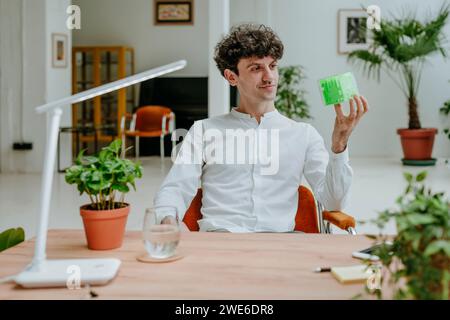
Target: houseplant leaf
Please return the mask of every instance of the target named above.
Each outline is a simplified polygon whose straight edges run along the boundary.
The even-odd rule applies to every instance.
[[[424,253],[424,255],[429,256],[433,255],[440,251],[444,252],[446,255],[450,257],[450,241],[448,240],[438,240],[429,244],[427,248]]]
[[[123,207],[124,195],[130,191],[128,184],[132,186],[135,191],[135,179],[142,177],[142,168],[139,163],[135,163],[130,160],[120,158],[122,144],[121,140],[115,140],[109,145],[103,148],[97,155],[91,156],[84,156],[85,150],[81,151],[77,158],[76,164],[66,171],[65,179],[67,183],[76,185],[80,195],[86,193],[89,197],[91,201],[91,207],[101,211],[116,206],[112,204],[120,198],[115,194],[118,192],[122,193],[119,207]]]
[[[386,271],[390,274],[389,283],[394,286],[394,299],[449,299],[450,279],[448,271],[450,270],[450,202],[444,198],[443,192],[433,193],[431,189],[426,189],[423,182],[426,178],[426,172],[422,172],[415,176],[406,172],[404,175],[409,187],[404,195],[398,198],[398,209],[379,213],[378,218],[373,221],[376,225],[384,227],[387,221],[393,219],[397,226],[397,233],[394,237],[392,247],[387,251],[382,251],[377,254]],[[382,242],[385,236],[380,233],[375,242]]]
[[[25,239],[25,233],[23,228],[13,228],[5,231],[0,234],[0,252],[1,252],[18,244],[24,241]]]

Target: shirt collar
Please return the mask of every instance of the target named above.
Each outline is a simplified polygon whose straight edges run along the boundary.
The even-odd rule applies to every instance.
[[[249,114],[237,111],[236,108],[232,108],[231,113],[232,114],[237,117],[243,119],[252,119],[253,117]],[[274,111],[267,112],[262,115],[262,116],[264,119],[268,119],[278,115],[278,110],[276,109],[272,110]]]

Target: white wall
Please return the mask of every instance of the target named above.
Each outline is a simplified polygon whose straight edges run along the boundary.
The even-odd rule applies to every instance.
[[[407,110],[405,98],[392,80],[383,74],[380,83],[366,78],[359,69],[347,63],[345,55],[337,55],[337,13],[339,9],[357,9],[364,5],[376,4],[381,7],[382,17],[389,16],[390,12],[397,13],[404,9],[417,11],[419,17],[429,16],[430,11],[436,13],[442,4],[441,0],[420,1],[416,0],[380,0],[376,1],[368,0],[267,0],[271,14],[271,25],[277,32],[285,44],[285,55],[280,65],[290,65],[299,64],[305,67],[308,78],[305,84],[314,119],[311,122],[324,137],[329,145],[334,118],[334,110],[322,106],[316,80],[326,76],[347,71],[353,71],[357,79],[360,92],[368,98],[371,106],[370,112],[351,137],[350,151],[352,156],[401,157],[401,148],[396,129],[407,126]],[[446,120],[437,112],[444,102],[450,98],[450,61],[445,62],[441,57],[433,57],[424,71],[418,99],[421,119],[423,127],[435,127],[442,129]],[[261,5],[260,0],[232,0],[232,9],[233,24],[240,22],[264,22],[264,17],[258,9]],[[442,134],[438,134],[435,145],[434,156],[450,156],[450,141]],[[450,40],[450,23],[446,28],[446,35]]]
[[[195,22],[193,26],[154,26],[153,21],[153,0],[131,0],[127,1],[119,0],[74,0],[73,3],[80,6],[82,14],[82,29],[73,31],[73,40],[74,46],[89,45],[126,45],[135,48],[136,72],[144,71],[148,69],[182,59],[187,59],[188,66],[184,69],[170,75],[173,76],[208,76],[208,5],[206,0],[196,0],[194,8]]]
[[[66,9],[71,0],[48,0],[20,1],[0,0],[1,42],[0,60],[1,76],[0,124],[1,172],[40,172],[43,164],[46,135],[46,115],[36,115],[34,108],[39,105],[57,98],[70,95],[71,91],[70,55],[68,68],[64,69],[53,69],[51,63],[51,32],[68,34],[68,47],[71,47],[71,33],[66,27]],[[33,142],[33,149],[29,151],[12,151],[12,144],[21,139],[20,127],[22,123],[23,141]],[[70,124],[71,114],[67,108],[62,120],[62,125]],[[62,148],[70,152],[70,140]],[[23,109],[23,114],[19,113],[21,105]],[[23,7],[23,20],[22,17],[22,3]]]
[[[228,83],[224,78],[216,66],[214,58],[216,44],[220,41],[223,35],[227,33],[230,27],[230,0],[222,0],[220,1],[211,1],[209,4],[209,8],[208,12],[209,16],[209,24],[208,61],[208,116],[211,117],[228,113],[230,106],[230,88]]]
[[[231,24],[242,22],[261,22],[270,24],[279,34],[287,47],[281,65],[301,64],[305,66],[308,78],[305,84],[314,119],[311,121],[329,143],[332,129],[334,114],[333,110],[322,106],[316,82],[321,77],[350,70],[355,73],[361,93],[367,97],[371,105],[371,111],[358,127],[351,140],[351,156],[401,157],[401,146],[395,128],[407,126],[406,100],[391,80],[384,75],[380,84],[373,80],[368,80],[360,71],[346,62],[346,57],[337,54],[337,13],[339,8],[359,8],[361,4],[368,5],[374,2],[365,0],[231,0]],[[82,10],[82,30],[74,32],[74,45],[96,45],[125,44],[136,48],[137,72],[182,58],[187,58],[189,66],[176,74],[188,76],[208,76],[208,6],[206,0],[195,0],[195,26],[153,26],[153,0],[94,0],[74,0],[74,4],[80,5]],[[18,42],[14,41],[18,31],[13,28],[8,41],[0,37],[1,61],[7,61],[10,66],[8,82],[0,81],[2,92],[0,99],[0,131],[1,165],[3,171],[19,171],[25,168],[31,171],[40,170],[44,135],[42,118],[38,118],[31,109],[39,102],[46,99],[42,96],[43,86],[47,87],[47,98],[55,97],[69,89],[67,82],[70,70],[62,71],[46,67],[45,71],[39,61],[49,61],[50,49],[42,47],[42,24],[37,23],[30,32],[34,32],[37,36],[30,38],[31,49],[27,51],[28,60],[27,89],[25,96],[25,139],[35,142],[34,151],[23,153],[13,152],[11,148],[12,142],[18,139],[17,125],[19,121],[16,109],[20,98],[17,92],[5,93],[4,89],[22,80],[16,73],[20,66],[17,59]],[[424,71],[423,80],[419,95],[420,111],[423,126],[442,128],[446,120],[439,115],[438,110],[444,101],[450,98],[450,62],[444,62],[442,58],[434,57]],[[398,12],[403,8],[416,8],[419,16],[425,16],[431,8],[434,12],[441,6],[441,0],[422,2],[418,0],[378,0],[377,4],[381,7],[383,16],[393,11]],[[5,24],[18,22],[13,18],[7,19],[6,6],[14,13],[14,1],[0,0],[1,30],[5,30]],[[440,133],[436,140],[434,156],[450,156],[450,142]],[[53,16],[45,21],[56,23],[55,27],[59,28],[57,4],[45,7]],[[33,3],[45,0],[26,1],[31,6],[39,6]],[[445,31],[450,39],[450,24]],[[57,0],[46,0],[52,3],[62,3]],[[40,8],[36,8],[35,17],[39,12]]]
[[[20,113],[18,110],[22,103],[22,92],[21,88],[22,82],[22,42],[15,39],[21,39],[22,30],[21,26],[22,22],[22,8],[21,1],[16,1],[0,0],[0,156],[0,171],[11,164],[12,158],[11,142],[20,138]]]
[[[10,1],[6,0],[9,4],[6,11],[1,10],[2,18],[14,22],[5,29],[2,28],[2,38],[10,29],[14,33],[2,47],[2,59],[1,63],[2,73],[2,97],[6,93],[7,100],[2,99],[1,105],[2,123],[1,129],[2,133],[2,172],[31,172],[39,170],[38,164],[42,164],[43,152],[43,143],[45,136],[45,118],[37,116],[32,110],[33,106],[44,102],[46,85],[45,78],[46,65],[45,60],[45,22],[46,12],[45,1]],[[33,142],[33,151],[15,151],[11,149],[14,142],[19,142],[23,136],[24,141]],[[9,65],[8,59],[13,57],[14,65]],[[13,124],[15,130],[10,130]],[[3,0],[3,9],[5,5],[5,0]],[[3,119],[3,115],[8,116]],[[12,99],[7,97],[11,95]]]
[[[72,94],[72,75],[71,71],[72,55],[72,32],[66,28],[67,15],[66,11],[68,6],[71,4],[71,0],[47,0],[46,39],[46,48],[52,48],[52,33],[66,34],[68,37],[67,58],[68,64],[67,68],[53,68],[52,63],[52,56],[51,52],[47,50],[46,61],[46,102],[54,101]],[[71,135],[66,134],[61,136],[61,167],[66,168],[72,164],[72,142]],[[61,121],[61,127],[72,126],[72,119],[71,106],[64,106]]]

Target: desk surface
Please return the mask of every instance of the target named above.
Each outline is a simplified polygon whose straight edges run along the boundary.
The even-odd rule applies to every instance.
[[[115,257],[122,260],[122,265],[116,278],[108,285],[91,288],[99,295],[97,299],[258,299],[349,299],[355,295],[364,292],[364,284],[341,285],[328,273],[312,273],[313,269],[319,266],[343,266],[359,264],[361,261],[351,258],[351,251],[371,246],[371,240],[363,236],[304,234],[282,234],[268,233],[246,234],[216,233],[183,233],[179,248],[185,255],[183,259],[174,262],[161,264],[147,264],[136,261],[136,256],[144,252],[140,232],[127,232],[122,248],[109,251],[91,251],[87,249],[83,230],[57,230],[48,232],[48,259],[73,258],[94,258]],[[0,299],[79,299],[86,296],[86,290],[50,289],[23,289],[12,283],[0,284]],[[0,278],[18,273],[31,261],[34,248],[34,240],[23,243],[0,254]]]

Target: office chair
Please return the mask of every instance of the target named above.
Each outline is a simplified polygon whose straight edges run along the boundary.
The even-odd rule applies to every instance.
[[[315,200],[314,196],[311,190],[304,186],[300,186],[298,190],[299,194],[298,207],[295,219],[295,231],[300,231],[306,233],[320,233],[331,234],[331,223],[341,229],[345,230],[350,234],[355,235],[356,233],[355,227],[356,223],[353,217],[339,211],[323,211],[322,206],[319,202]],[[197,221],[202,218],[201,210],[202,196],[202,191],[200,188],[192,201],[183,219],[183,221],[190,231],[199,231],[199,226]]]
[[[170,108],[162,106],[145,106],[139,108],[133,115],[127,114],[121,118],[122,146],[122,157],[125,158],[126,142],[126,137],[135,137],[135,153],[137,160],[139,157],[139,146],[140,138],[149,138],[160,137],[160,147],[161,161],[163,161],[165,153],[164,146],[164,137],[172,133],[175,129],[175,115]],[[126,121],[131,119],[129,130],[126,130]],[[175,141],[172,141],[173,145],[175,149]]]

